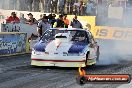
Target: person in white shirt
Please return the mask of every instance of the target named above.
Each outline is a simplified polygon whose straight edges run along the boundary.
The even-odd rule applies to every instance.
[[[37,29],[39,37],[41,37],[45,31],[51,27],[51,26],[48,21],[48,17],[46,16],[44,16],[41,21],[38,22],[38,27],[37,25],[38,28]]]

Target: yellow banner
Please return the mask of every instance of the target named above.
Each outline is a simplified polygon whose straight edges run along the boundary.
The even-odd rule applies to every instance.
[[[123,40],[132,40],[132,28],[124,28],[114,27],[100,26],[96,26],[92,28],[91,31],[95,38],[108,39]]]
[[[78,16],[78,20],[82,23],[83,27],[84,28],[88,28],[86,27],[89,23],[91,26],[95,26],[95,22],[96,18],[95,16]],[[67,16],[70,21],[72,21],[74,17],[74,15],[69,15]]]

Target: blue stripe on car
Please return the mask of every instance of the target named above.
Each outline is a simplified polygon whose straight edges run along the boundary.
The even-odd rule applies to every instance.
[[[77,53],[81,52],[86,48],[87,44],[86,43],[78,42],[74,42],[70,49],[69,49],[68,53]]]
[[[44,43],[43,41],[38,41],[40,42],[36,43],[34,47],[33,47],[35,51],[44,52],[45,52],[45,49],[48,43]]]

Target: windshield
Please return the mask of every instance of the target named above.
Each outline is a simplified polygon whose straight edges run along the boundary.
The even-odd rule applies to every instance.
[[[51,30],[47,30],[44,34],[42,38],[42,41],[45,42],[49,42],[56,39],[68,39],[69,41],[70,43],[70,41],[73,42],[79,42],[88,43],[89,39],[87,35],[86,31],[80,30],[63,30],[53,29],[49,29]]]

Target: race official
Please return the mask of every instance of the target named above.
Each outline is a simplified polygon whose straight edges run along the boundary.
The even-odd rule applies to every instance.
[[[48,17],[46,16],[44,16],[41,21],[40,20],[37,27],[39,27],[37,29],[39,37],[41,37],[45,31],[51,27],[51,26],[48,21]]]

